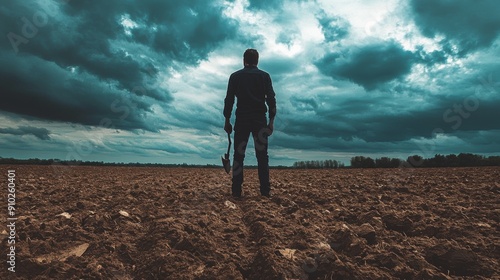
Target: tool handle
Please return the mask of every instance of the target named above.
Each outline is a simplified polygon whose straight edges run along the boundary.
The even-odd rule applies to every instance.
[[[231,138],[229,133],[227,134],[228,136],[228,142],[229,142],[228,146],[227,155],[229,156],[231,145],[232,143]]]

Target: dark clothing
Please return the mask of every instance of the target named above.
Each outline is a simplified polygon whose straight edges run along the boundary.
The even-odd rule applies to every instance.
[[[276,105],[275,94],[272,85],[271,79],[269,74],[259,69],[255,66],[246,66],[246,67],[232,74],[229,79],[227,92],[225,100],[224,115],[226,118],[230,118],[235,98],[237,96],[236,113],[236,119],[255,119],[265,115],[267,111],[266,104],[267,103],[269,110],[269,118],[273,118],[276,114]]]
[[[241,187],[243,182],[244,174],[243,168],[246,149],[250,134],[251,134],[254,140],[255,152],[258,164],[258,173],[260,184],[260,191],[262,195],[269,195],[270,189],[268,155],[268,131],[265,117],[260,120],[254,120],[246,121],[236,120],[234,141],[235,143],[234,149],[233,167],[232,194],[237,196],[241,195]]]
[[[262,195],[269,195],[270,190],[269,175],[268,152],[268,139],[269,131],[267,127],[266,113],[269,106],[269,117],[273,119],[276,114],[276,103],[274,89],[273,91],[270,75],[254,66],[248,66],[230,75],[224,109],[224,117],[230,118],[235,98],[237,98],[234,144],[233,178],[232,181],[232,193],[235,197],[241,195],[241,186],[243,182],[243,168],[246,149],[250,133],[254,139],[254,143],[258,166],[258,172],[260,183],[260,191]]]

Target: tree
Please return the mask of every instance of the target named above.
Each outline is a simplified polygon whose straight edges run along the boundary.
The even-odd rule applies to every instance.
[[[381,157],[383,158],[378,158],[375,160],[375,164],[377,168],[387,168],[391,167],[391,159],[387,157]]]
[[[422,157],[418,155],[412,155],[414,156],[410,156],[407,158],[407,162],[412,166],[415,167],[419,167],[423,166],[424,160],[423,162],[423,157]]]
[[[401,160],[397,158],[392,158],[390,162],[390,167],[392,168],[396,168],[400,166],[401,162]]]
[[[460,153],[458,156],[459,166],[481,166],[483,161],[484,161],[484,157],[478,155],[467,153]]]
[[[356,168],[373,168],[377,165],[375,165],[375,161],[372,158],[368,157],[360,156],[356,156],[352,158],[351,159],[351,167]]]

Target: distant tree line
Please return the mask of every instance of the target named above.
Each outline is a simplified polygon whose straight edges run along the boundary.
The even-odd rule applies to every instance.
[[[453,154],[445,155],[437,154],[431,158],[424,158],[418,155],[409,156],[406,160],[395,158],[383,157],[373,159],[369,157],[361,156],[352,157],[350,163],[352,168],[383,168],[412,167],[464,167],[487,166],[500,166],[500,156],[491,156],[487,157],[469,153],[461,153],[457,155]],[[87,166],[123,166],[146,167],[182,167],[205,168],[219,168],[222,166],[212,164],[200,165],[183,163],[179,164],[141,163],[128,163],[118,162],[120,163],[97,161],[66,160],[50,159],[40,159],[36,158],[28,159],[24,159],[4,158],[0,157],[0,164],[50,165]],[[282,169],[290,168],[305,169],[328,169],[345,168],[344,163],[336,160],[313,160],[309,161],[297,161],[291,166],[273,166],[269,168]],[[248,165],[247,168],[257,168],[257,166]]]
[[[294,163],[292,167],[294,168],[303,169],[330,169],[343,168],[345,167],[343,163],[336,160],[321,160],[323,161],[317,160],[313,160],[309,161],[299,161]]]
[[[412,167],[465,167],[488,166],[500,166],[500,156],[491,156],[487,157],[469,153],[461,153],[457,155],[453,154],[445,155],[437,154],[431,158],[424,158],[418,155],[409,156],[406,160],[384,157],[373,159],[369,157],[357,156],[351,158],[351,168],[394,168],[403,166]]]
[[[356,156],[352,158],[351,159],[351,167],[354,168],[396,168],[400,166],[402,161],[401,159],[395,158],[384,157],[373,159],[369,157],[360,156]]]
[[[114,162],[92,161],[70,160],[46,159],[30,158],[32,159],[24,159],[4,158],[0,157],[0,164],[13,164],[36,165],[55,165],[78,166],[120,166],[143,167],[183,167],[206,168],[219,168],[220,166],[211,164],[201,165],[191,165],[186,163],[178,164],[171,164],[149,163],[140,163],[138,162],[134,163]]]
[[[461,153],[457,155],[453,154],[446,155],[436,154],[434,157],[425,159],[418,155],[415,155],[408,157],[407,162],[414,167],[463,167],[486,166],[500,166],[500,156],[491,156],[487,157],[479,155],[468,153]]]
[[[25,165],[52,165],[75,166],[117,166],[140,167],[156,167],[179,168],[221,168],[222,165],[208,164],[204,165],[198,164],[189,164],[185,163],[179,164],[172,164],[150,163],[140,163],[138,162],[134,163],[114,162],[92,161],[70,160],[48,159],[42,159],[34,158],[26,159],[4,158],[0,157],[0,164]],[[277,166],[270,166],[270,168],[275,169],[286,169],[292,167],[288,166],[279,165]],[[245,168],[254,169],[259,168],[255,165],[246,165]]]

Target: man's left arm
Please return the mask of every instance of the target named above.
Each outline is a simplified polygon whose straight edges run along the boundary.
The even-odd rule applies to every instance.
[[[274,128],[274,121],[276,114],[277,109],[276,106],[276,102],[275,93],[272,85],[272,81],[269,75],[268,80],[267,90],[266,97],[266,102],[268,107],[269,115],[269,122],[268,126],[271,131],[270,132],[270,136],[273,132]]]

